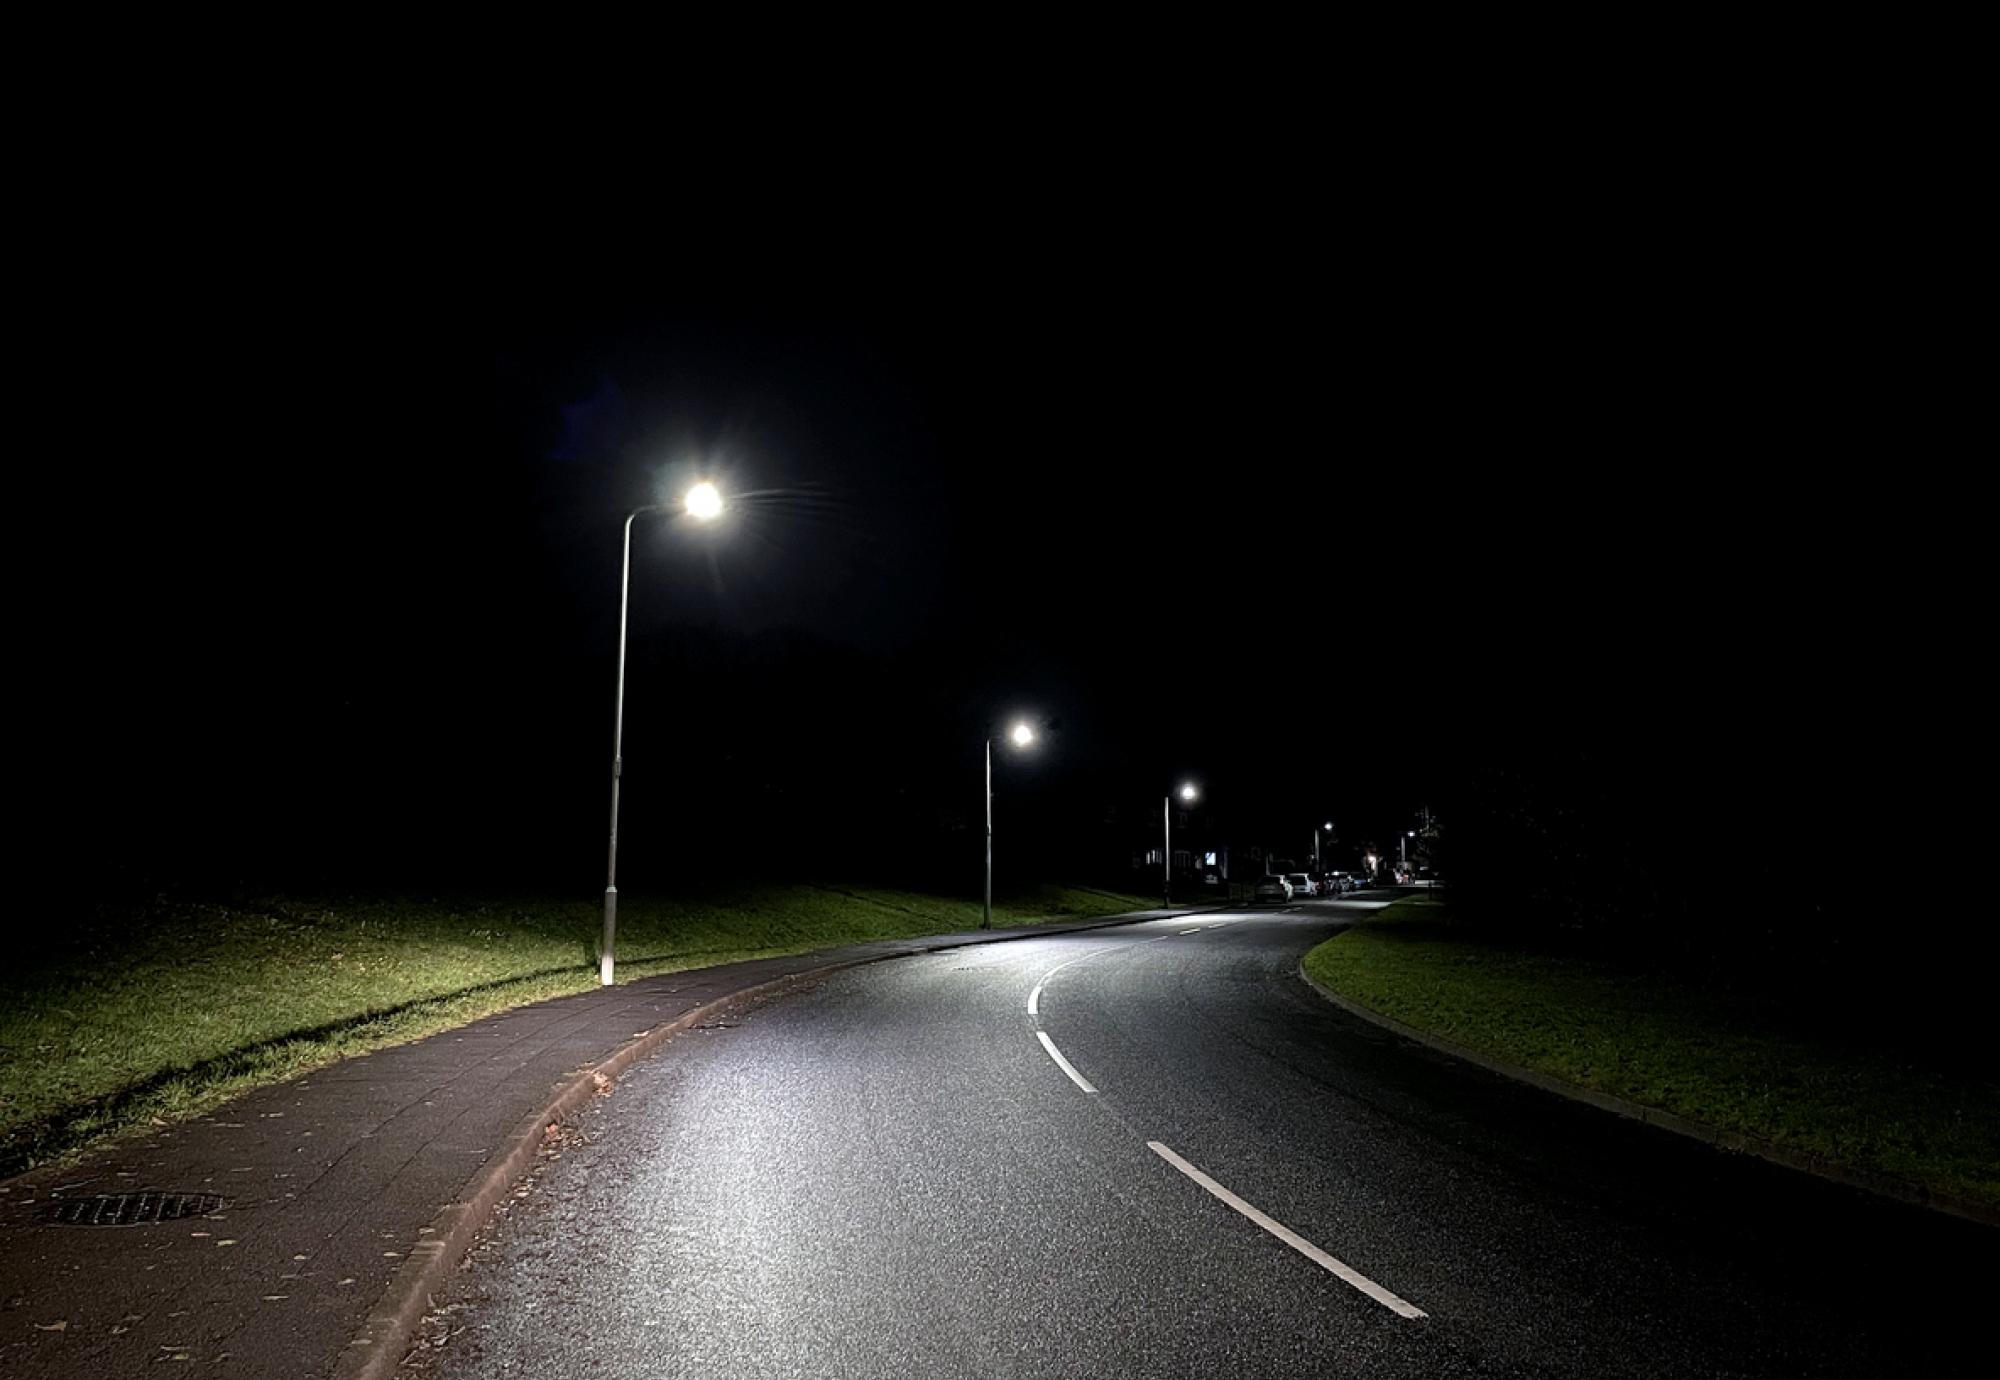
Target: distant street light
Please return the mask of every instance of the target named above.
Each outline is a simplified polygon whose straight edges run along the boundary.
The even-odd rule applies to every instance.
[[[990,736],[985,740],[985,879],[982,921],[982,929],[991,929],[993,864],[992,841],[993,837],[992,740]],[[1016,723],[1007,735],[1017,748],[1025,749],[1034,743],[1035,735],[1031,726],[1024,720]]]
[[[652,504],[633,510],[624,522],[619,627],[618,661],[607,880],[604,896],[604,917],[600,961],[600,985],[608,986],[614,983],[617,891],[616,876],[620,779],[622,775],[622,730],[631,539],[633,520],[642,513],[669,510],[668,504]],[[682,504],[688,515],[702,522],[720,516],[724,503],[716,486],[703,480],[688,490]]]
[[[1313,837],[1315,872],[1323,872],[1321,861],[1320,832],[1316,830]],[[1334,825],[1329,821],[1320,826],[1330,837],[1334,830]]]
[[[1163,798],[1164,847],[1163,852],[1163,909],[1172,908],[1171,894],[1172,862],[1171,833],[1172,796]],[[1178,793],[1184,802],[1191,803],[1198,797],[1197,788],[1191,783],[1181,785]]]

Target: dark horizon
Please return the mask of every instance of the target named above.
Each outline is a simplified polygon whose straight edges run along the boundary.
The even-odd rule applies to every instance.
[[[1581,301],[1530,321],[1470,312],[1448,333],[1380,305],[1345,328],[1276,301],[1062,297],[1059,283],[1018,301],[979,291],[766,309],[562,310],[494,303],[488,326],[435,339],[337,310],[168,322],[70,379],[71,414],[97,420],[97,464],[71,472],[66,501],[93,514],[36,607],[59,680],[30,755],[46,847],[78,869],[435,884],[482,872],[592,890],[604,843],[621,518],[700,471],[759,498],[714,532],[644,517],[635,525],[623,864],[636,888],[714,865],[893,873],[911,850],[976,834],[984,726],[1026,712],[1063,725],[1045,749],[998,770],[1004,863],[1094,872],[1089,819],[1145,819],[1170,781],[1201,779],[1213,820],[1277,846],[1331,815],[1345,842],[1386,847],[1424,805],[1440,813],[1512,773],[1560,783],[1561,809],[1635,810],[1656,835],[1635,853],[1659,869],[1751,839],[1731,865],[1815,879],[1936,789],[1961,688],[1951,677],[1918,686],[1896,665],[1899,646],[1957,654],[1951,549],[1924,550],[1913,526],[1921,493],[1888,484],[1876,456],[1916,381],[1889,369],[1838,408],[1843,341],[1804,339],[1773,369],[1758,343],[1704,332],[1697,304],[1633,299],[1662,320],[1653,339],[1610,356],[1594,347]],[[147,436],[200,437],[163,458]]]

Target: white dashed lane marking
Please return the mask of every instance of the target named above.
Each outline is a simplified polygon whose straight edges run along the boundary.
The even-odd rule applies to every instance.
[[[1262,1212],[1221,1185],[1160,1142],[1149,1140],[1148,1147],[1212,1195],[1297,1251],[1372,1299],[1407,1319],[1424,1318],[1427,1314],[1361,1274]]]

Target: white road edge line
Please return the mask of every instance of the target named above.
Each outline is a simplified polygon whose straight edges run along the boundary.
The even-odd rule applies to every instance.
[[[1037,1029],[1036,1034],[1046,1051],[1054,1061],[1084,1093],[1094,1093],[1098,1090],[1076,1070],[1057,1048],[1046,1032]]]
[[[1093,958],[1173,937],[1178,935],[1159,935],[1142,939],[1110,944],[1059,964],[1045,973],[1031,991],[1028,1002],[1028,1011],[1031,1016],[1038,1016],[1038,1005],[1039,995],[1049,980],[1062,970],[1072,965]]]
[[[1202,932],[1202,927],[1196,927],[1196,928],[1185,930],[1178,932],[1181,936]]]
[[[1372,1299],[1407,1319],[1424,1318],[1427,1314],[1359,1273],[1276,1221],[1225,1188],[1160,1142],[1148,1141],[1149,1148],[1211,1194],[1282,1241]]]
[[[1154,942],[1158,939],[1172,936],[1158,936],[1149,939],[1109,945],[1065,961],[1044,973],[1030,994],[1028,1010],[1031,1015],[1038,1015],[1038,997],[1046,983],[1062,970],[1068,967],[1095,957],[1132,947],[1136,944]]]

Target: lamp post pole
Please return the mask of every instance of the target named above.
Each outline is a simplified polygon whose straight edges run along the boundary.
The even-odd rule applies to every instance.
[[[633,511],[625,520],[623,534],[616,698],[607,875],[600,960],[600,985],[611,986],[614,980],[617,892],[616,883],[620,781],[622,774],[622,727],[627,635],[631,538],[633,522],[641,512],[651,511],[653,504]]]
[[[1172,795],[1170,792],[1163,800],[1163,909],[1172,909],[1171,891],[1173,856],[1171,841]],[[1198,791],[1192,782],[1181,786],[1179,793],[1184,801],[1191,804],[1197,797]]]
[[[624,522],[621,573],[617,677],[607,874],[600,960],[600,985],[608,986],[614,983],[617,894],[616,881],[620,782],[622,775],[622,726],[626,655],[631,541],[633,522],[641,513],[665,510],[666,504],[649,504],[633,510]],[[684,501],[688,515],[705,522],[721,514],[723,500],[713,484],[701,481],[689,490]]]
[[[985,740],[984,759],[985,781],[985,880],[982,916],[982,929],[991,929],[993,867],[992,862],[993,810],[992,738],[990,732]],[[1015,748],[1025,750],[1037,740],[1034,730],[1025,719],[1014,723],[1007,736]]]
[[[991,929],[992,900],[993,830],[992,805],[993,801],[992,782],[992,743],[990,735],[985,741],[985,878],[982,923],[982,929]]]

